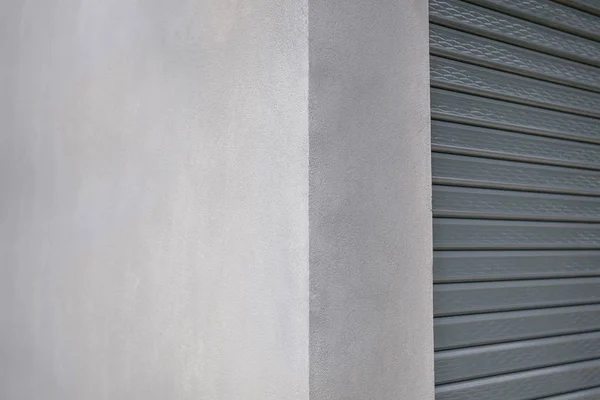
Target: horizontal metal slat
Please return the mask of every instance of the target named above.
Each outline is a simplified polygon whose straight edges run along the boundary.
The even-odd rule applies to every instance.
[[[432,167],[433,183],[438,184],[523,190],[591,195],[600,195],[600,172],[593,171],[516,162],[448,154],[432,153]]]
[[[562,3],[571,7],[577,8],[586,12],[594,14],[597,16],[600,16],[600,3],[596,0],[554,0],[560,3]]]
[[[430,21],[447,26],[454,27],[484,36],[508,42],[535,50],[595,65],[600,65],[600,43],[573,35],[562,31],[550,28],[471,4],[455,0],[431,0],[429,9]]]
[[[578,391],[556,396],[548,397],[543,398],[539,400],[596,400],[600,399],[600,387],[591,389]]]
[[[434,284],[434,316],[441,316],[492,312],[585,304],[600,303],[600,278],[577,278],[573,279],[530,280],[511,282],[487,282]]]
[[[600,119],[580,116],[492,99],[435,88],[431,91],[431,110],[432,118],[456,122],[468,123],[496,128],[514,130],[547,136],[588,141],[600,144]]]
[[[440,351],[435,354],[435,374],[436,384],[442,384],[525,370],[592,359],[600,357],[600,332],[571,335],[523,341],[455,350]]]
[[[581,306],[553,308],[535,310],[501,312],[476,315],[440,317],[434,319],[434,345],[436,350],[443,350],[537,338],[595,331],[600,329],[600,305]]]
[[[561,278],[591,276],[600,276],[600,251],[434,251],[433,275],[435,283],[454,282],[483,281],[546,278]]]
[[[555,249],[559,248],[570,249],[587,249],[600,247],[600,224],[506,221],[435,218],[433,222],[433,245],[436,250],[494,249]]]
[[[542,396],[547,396],[580,389],[585,389],[598,385],[600,374],[600,360],[584,362],[540,369],[465,382],[438,386],[435,395],[436,400],[476,400],[480,399],[493,400],[525,400],[538,399]]]
[[[600,39],[600,25],[598,22],[597,17],[570,7],[562,5],[546,0],[467,0],[467,1],[510,14],[549,26],[554,27],[580,35],[594,39]]]
[[[559,195],[499,190],[481,189],[433,185],[433,217],[476,218],[563,221],[600,222],[600,197],[594,197]]]
[[[596,91],[600,91],[600,69],[576,62],[548,55],[531,50],[436,25],[430,24],[430,51],[435,54],[470,62],[512,72]]]
[[[600,169],[600,146],[596,144],[575,142],[558,139],[474,126],[434,120],[431,126],[432,150],[468,155],[498,158],[521,161],[558,165],[581,168]]]
[[[480,95],[545,107],[592,116],[600,117],[600,94],[544,81],[473,65],[431,55],[430,67],[431,86],[468,92]]]

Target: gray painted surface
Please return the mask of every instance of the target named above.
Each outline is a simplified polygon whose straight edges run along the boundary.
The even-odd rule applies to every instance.
[[[0,396],[3,400],[157,399],[285,400],[308,399],[308,50],[306,1],[227,1],[39,0],[20,2],[8,0],[0,4],[0,114],[1,205],[0,236]]]
[[[600,386],[600,353],[594,353],[600,322],[600,281],[598,257],[600,253],[600,226],[597,222],[600,206],[600,155],[592,155],[600,139],[600,125],[588,105],[600,102],[600,69],[592,67],[600,62],[600,44],[591,40],[593,20],[600,23],[600,18],[551,1],[525,0],[508,7],[508,0],[434,0],[430,1],[432,48],[432,142],[434,274],[434,328],[436,355],[436,400],[550,399],[572,391],[566,398],[590,398],[595,394],[586,389]],[[572,34],[573,28],[590,31],[584,37]],[[583,97],[578,94],[585,85],[591,89]],[[454,58],[450,62],[436,55]],[[562,23],[553,23],[560,14]]]
[[[338,0],[319,0],[310,3],[309,25],[310,39],[310,271],[311,301],[310,354],[311,400],[364,400],[433,399],[431,267],[431,202],[429,122],[427,1],[421,0],[367,2]]]

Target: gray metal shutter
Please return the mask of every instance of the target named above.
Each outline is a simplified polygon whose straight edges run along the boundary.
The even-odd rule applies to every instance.
[[[436,400],[451,400],[600,399],[600,0],[430,0],[430,21],[434,243],[434,288]]]

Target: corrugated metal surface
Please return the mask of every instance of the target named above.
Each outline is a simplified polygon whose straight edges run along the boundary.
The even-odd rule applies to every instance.
[[[600,2],[586,0],[430,0],[431,38],[432,151],[434,232],[434,291],[436,395],[437,400],[528,400],[538,399],[571,400],[600,399]]]

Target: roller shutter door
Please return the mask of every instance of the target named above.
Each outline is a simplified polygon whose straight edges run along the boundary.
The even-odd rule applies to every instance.
[[[434,226],[434,288],[436,400],[451,400],[600,399],[600,0],[430,0],[430,23],[433,198]]]

